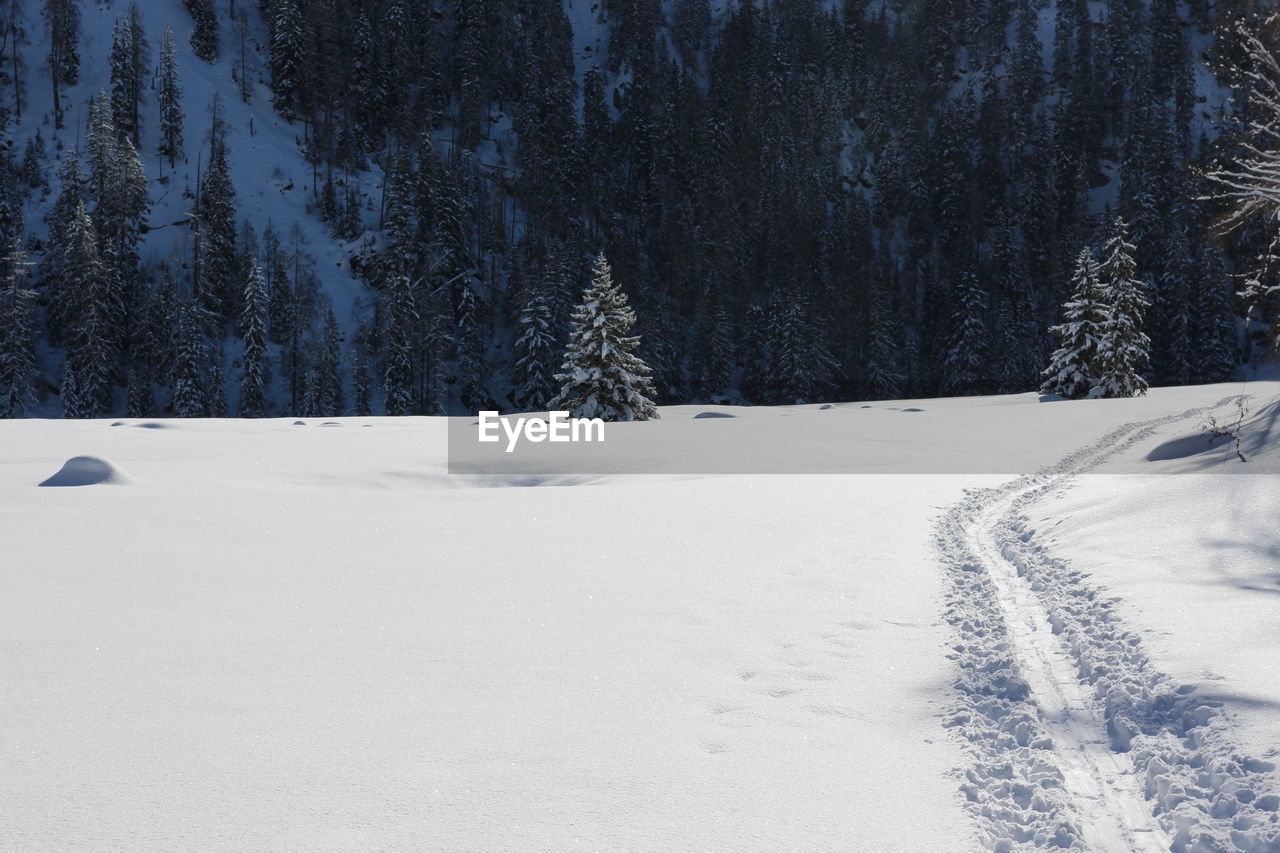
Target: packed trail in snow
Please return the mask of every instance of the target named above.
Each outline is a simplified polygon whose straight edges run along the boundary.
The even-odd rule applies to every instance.
[[[1105,735],[1106,727],[1101,710],[1075,675],[1073,664],[1030,585],[1004,555],[1000,522],[1011,510],[1020,492],[992,502],[978,513],[967,531],[968,545],[991,580],[1026,685],[1041,714],[1041,721],[1051,742],[1064,789],[1079,806],[1082,839],[1089,849],[1101,851],[1168,851],[1170,842],[1155,822],[1126,757],[1112,750]]]
[[[962,789],[982,828],[985,844],[993,850],[1048,846],[1104,851],[1280,850],[1272,763],[1238,756],[1219,702],[1200,699],[1153,668],[1138,637],[1120,626],[1111,602],[1065,563],[1051,556],[1026,525],[1025,507],[1148,436],[1159,426],[1197,416],[1234,401],[1227,399],[1212,407],[1125,425],[1052,466],[998,488],[974,491],[940,520],[936,538],[951,579],[946,616],[959,637],[952,649],[963,674],[957,683],[962,698],[948,724],[959,731],[969,746],[972,759]]]

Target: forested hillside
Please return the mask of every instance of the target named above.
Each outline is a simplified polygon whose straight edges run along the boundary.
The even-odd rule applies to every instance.
[[[1255,224],[1218,236],[1197,165],[1236,144],[1222,113],[1231,92],[1213,71],[1235,60],[1231,28],[1255,14],[1251,0],[1057,0],[970,0],[713,2],[709,0],[159,0],[4,0],[0,92],[6,143],[0,153],[0,412],[9,416],[437,414],[488,407],[540,409],[554,396],[572,311],[600,251],[637,312],[638,353],[652,368],[658,402],[713,401],[767,403],[1024,391],[1040,386],[1082,248],[1101,249],[1116,215],[1128,221],[1152,345],[1146,381],[1165,384],[1226,380],[1263,348],[1250,334],[1270,321],[1274,307],[1237,298],[1236,258],[1256,255],[1269,236]]]

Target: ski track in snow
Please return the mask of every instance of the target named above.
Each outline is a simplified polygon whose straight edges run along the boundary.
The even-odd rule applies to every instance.
[[[1057,464],[994,489],[975,490],[940,519],[935,537],[950,579],[946,615],[957,635],[952,648],[961,673],[955,685],[961,696],[946,724],[964,737],[972,758],[961,786],[988,849],[1000,851],[1046,847],[1106,851],[1280,851],[1280,791],[1271,762],[1240,756],[1232,743],[1229,718],[1218,701],[1201,699],[1156,670],[1143,651],[1139,637],[1123,628],[1111,602],[1080,573],[1051,555],[1029,528],[1022,510],[1064,483],[1145,438],[1162,425],[1204,414],[1199,409],[1123,426]]]

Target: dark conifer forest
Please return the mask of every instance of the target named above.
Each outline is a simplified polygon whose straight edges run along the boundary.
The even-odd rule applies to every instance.
[[[1037,391],[1048,379],[1086,394],[1057,356],[1085,311],[1094,264],[1123,263],[1133,337],[1146,335],[1108,394],[1141,393],[1145,386],[1229,381],[1268,353],[1276,289],[1239,275],[1269,248],[1273,224],[1258,216],[1226,229],[1204,171],[1238,156],[1242,139],[1241,27],[1270,39],[1257,0],[598,0],[165,0],[3,0],[0,70],[0,243],[0,413],[9,416],[320,416],[543,409],[556,397],[574,312],[601,253],[635,313],[636,354],[650,370],[654,402],[786,403]]]

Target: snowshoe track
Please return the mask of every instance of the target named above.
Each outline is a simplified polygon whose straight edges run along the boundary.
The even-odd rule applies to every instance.
[[[955,685],[960,695],[946,723],[964,738],[971,756],[961,786],[986,848],[999,851],[1042,848],[1093,850],[1262,851],[1280,853],[1280,805],[1273,764],[1240,756],[1231,741],[1230,723],[1219,702],[1200,699],[1152,667],[1137,636],[1123,628],[1113,607],[1083,575],[1050,554],[1028,525],[1022,510],[1066,482],[1150,435],[1157,427],[1205,413],[1198,410],[1123,426],[1052,466],[994,489],[975,490],[940,519],[935,538],[949,577],[946,616],[956,633],[952,655],[961,670]]]

